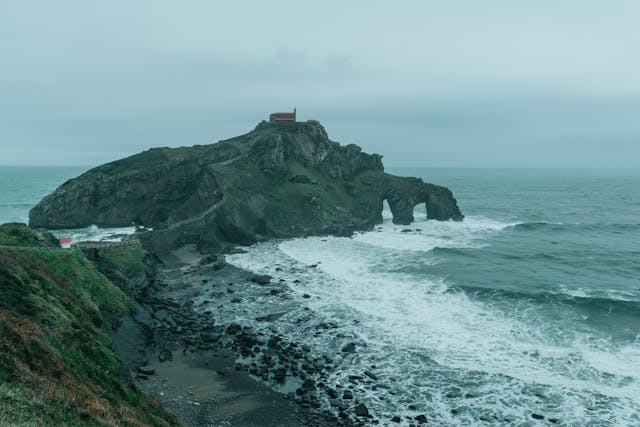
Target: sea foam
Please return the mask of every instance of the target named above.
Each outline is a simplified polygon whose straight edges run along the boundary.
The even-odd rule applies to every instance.
[[[346,384],[349,375],[360,374],[373,364],[394,395],[385,397],[383,392],[364,391],[361,396],[376,415],[386,417],[406,410],[407,404],[414,404],[429,413],[434,421],[453,425],[478,424],[519,424],[531,421],[530,414],[534,412],[561,419],[570,417],[569,426],[596,420],[614,425],[623,425],[639,419],[640,379],[637,369],[640,346],[637,342],[623,348],[584,331],[564,327],[562,314],[555,322],[546,320],[537,307],[524,300],[510,307],[478,300],[454,286],[444,277],[406,272],[404,266],[410,263],[434,264],[441,261],[430,251],[436,247],[481,249],[488,244],[485,238],[515,224],[471,216],[461,223],[418,220],[409,227],[392,225],[387,214],[385,222],[374,231],[356,235],[352,238],[316,237],[264,243],[248,248],[249,253],[229,256],[228,261],[237,266],[287,280],[296,278],[300,281],[289,285],[297,295],[310,294],[312,298],[299,301],[301,307],[308,307],[320,316],[340,322],[340,334],[362,340],[366,344],[351,361],[337,367],[330,380],[335,384]],[[307,336],[313,331],[312,325],[301,322],[296,327],[282,326],[280,330],[294,339],[304,340],[320,351],[335,352],[340,344],[329,338]]]

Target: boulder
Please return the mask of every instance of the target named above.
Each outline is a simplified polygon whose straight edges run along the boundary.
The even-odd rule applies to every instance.
[[[168,350],[161,350],[158,356],[158,360],[161,362],[169,361],[173,360],[173,358],[172,353]]]
[[[361,403],[357,405],[355,409],[355,414],[360,417],[365,417],[369,416],[369,412],[367,407],[363,404]]]
[[[279,368],[274,371],[274,380],[279,383],[283,383],[285,381],[286,377],[286,369],[282,368]]]
[[[370,371],[365,371],[364,374],[370,378],[375,381],[379,380],[378,379],[377,375],[376,375]]]
[[[137,368],[137,369],[139,373],[147,376],[154,375],[155,373],[155,369],[149,366],[141,366]]]
[[[232,323],[228,325],[226,329],[227,334],[232,335],[234,335],[240,333],[242,330],[242,326],[236,323]]]
[[[347,353],[352,353],[356,351],[356,347],[355,343],[351,342],[347,344],[341,349],[342,352]]]
[[[426,423],[427,423],[427,417],[424,415],[422,414],[415,417],[416,421],[421,424]]]
[[[266,285],[270,283],[272,279],[272,276],[268,275],[255,275],[250,278],[250,281],[263,285]]]

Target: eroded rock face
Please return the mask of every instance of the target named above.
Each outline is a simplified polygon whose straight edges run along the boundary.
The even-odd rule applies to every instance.
[[[175,148],[157,148],[95,168],[65,183],[41,201],[30,213],[31,227],[74,228],[95,224],[99,226],[126,226],[137,223],[156,229],[142,238],[143,243],[157,251],[168,250],[186,243],[199,243],[202,250],[212,250],[229,243],[248,244],[268,238],[323,234],[349,235],[355,230],[368,229],[380,222],[383,200],[388,200],[396,224],[410,224],[413,220],[413,207],[425,202],[429,219],[460,221],[463,217],[451,193],[447,188],[425,183],[417,178],[398,177],[385,173],[380,156],[363,153],[357,145],[343,146],[329,139],[323,127],[315,123],[292,123],[270,124],[263,121],[250,133],[211,145]]]

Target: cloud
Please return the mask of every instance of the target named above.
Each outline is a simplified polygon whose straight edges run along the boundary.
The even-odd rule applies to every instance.
[[[534,151],[561,147],[562,155],[552,160],[559,165],[639,166],[629,141],[640,138],[640,124],[636,124],[640,94],[640,57],[632,54],[640,40],[635,18],[640,11],[638,2],[622,1],[604,8],[600,2],[585,1],[575,5],[543,0],[533,3],[459,1],[453,3],[406,1],[401,7],[384,2],[326,2],[319,4],[294,2],[116,1],[105,4],[67,0],[58,3],[6,1],[0,14],[0,57],[4,59],[0,80],[1,163],[30,162],[100,163],[156,145],[171,146],[204,143],[245,132],[270,111],[298,107],[301,114],[320,119],[336,139],[362,144],[366,150],[382,152],[388,163],[441,165],[462,164],[504,166],[520,164],[544,166],[551,160]],[[582,141],[589,141],[590,150],[582,150]]]

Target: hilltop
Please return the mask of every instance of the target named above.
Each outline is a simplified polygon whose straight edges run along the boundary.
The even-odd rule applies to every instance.
[[[95,224],[99,226],[127,226],[134,223],[154,228],[154,232],[142,236],[143,244],[159,252],[196,242],[202,251],[213,251],[227,244],[248,244],[267,239],[323,234],[347,235],[356,230],[368,230],[382,220],[381,213],[384,199],[388,201],[396,224],[407,224],[413,221],[413,207],[425,202],[429,219],[444,220],[463,218],[451,193],[447,188],[427,183],[417,178],[400,177],[385,173],[381,155],[364,153],[357,145],[342,145],[329,139],[321,124],[307,122],[273,123],[261,122],[252,132],[213,144],[174,148],[155,148],[93,169],[63,184],[30,211],[30,227],[77,228]]]

